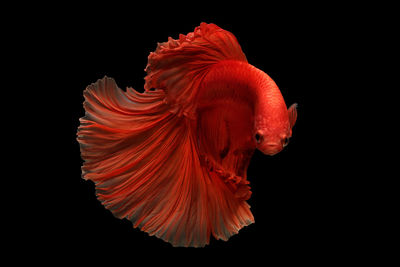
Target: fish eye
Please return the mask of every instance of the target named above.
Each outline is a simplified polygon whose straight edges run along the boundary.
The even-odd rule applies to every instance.
[[[289,139],[290,138],[286,137],[282,139],[283,145],[283,147],[287,146],[289,142]]]
[[[261,143],[261,135],[258,133],[256,133],[255,136],[256,141],[258,144]]]

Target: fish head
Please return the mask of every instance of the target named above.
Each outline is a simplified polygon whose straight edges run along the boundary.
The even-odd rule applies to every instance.
[[[275,111],[267,117],[259,118],[258,121],[262,121],[264,123],[257,123],[256,121],[254,138],[255,140],[257,149],[258,149],[265,154],[271,156],[276,154],[283,150],[283,148],[287,146],[292,135],[292,129],[296,121],[297,117],[297,104],[292,104],[288,110],[284,109],[284,112]]]

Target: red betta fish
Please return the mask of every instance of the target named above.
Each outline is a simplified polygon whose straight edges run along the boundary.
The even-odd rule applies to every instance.
[[[77,136],[84,162],[82,168],[83,178],[95,182],[97,199],[118,218],[128,218],[134,226],[175,246],[202,247],[209,243],[211,233],[217,239],[226,240],[244,227],[255,221],[247,201],[251,194],[246,172],[254,150],[258,149],[268,155],[274,155],[283,149],[287,144],[297,117],[296,103],[288,109],[276,84],[266,73],[249,64],[234,35],[213,24],[202,23],[193,32],[159,44],[155,51],[149,54],[144,94],[128,87],[126,92],[120,89],[112,78],[105,77],[88,86],[84,92],[85,117],[81,118]]]

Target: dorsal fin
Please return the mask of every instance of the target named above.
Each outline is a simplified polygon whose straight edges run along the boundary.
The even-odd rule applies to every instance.
[[[223,60],[235,60],[247,62],[246,58],[234,35],[214,24],[201,23],[194,31],[186,35],[181,34],[177,40],[169,38],[167,42],[159,43],[156,50],[149,55],[146,69],[147,75],[145,78],[145,89],[149,90],[153,88],[164,90],[166,94],[165,102],[170,104],[170,110],[174,113],[182,113],[188,116],[193,113],[194,105],[194,99],[197,93],[202,79],[211,66]]]

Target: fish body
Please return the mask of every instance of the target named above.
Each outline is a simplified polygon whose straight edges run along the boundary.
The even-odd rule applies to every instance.
[[[210,234],[219,239],[226,240],[242,228],[254,222],[254,218],[246,201],[252,196],[246,172],[253,152],[256,148],[268,155],[274,155],[283,149],[292,134],[292,129],[297,117],[296,104],[288,108],[275,82],[265,73],[249,64],[236,39],[232,34],[213,24],[202,23],[194,32],[158,45],[157,50],[149,55],[144,94],[129,87],[126,92],[118,88],[114,80],[106,77],[87,87],[84,93],[85,98],[84,107],[86,112],[77,133],[81,149],[81,156],[85,161],[82,167],[83,178],[94,181],[98,199],[118,218],[126,218],[132,221],[133,225],[176,246],[188,246],[201,247],[209,243]]]

